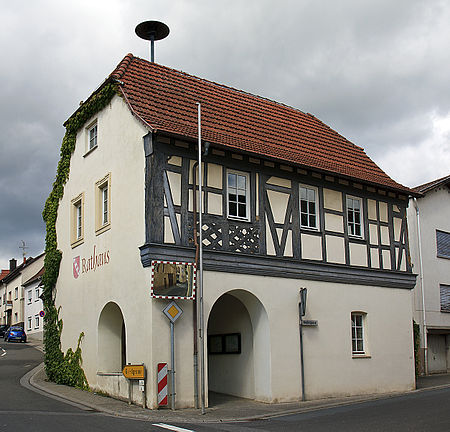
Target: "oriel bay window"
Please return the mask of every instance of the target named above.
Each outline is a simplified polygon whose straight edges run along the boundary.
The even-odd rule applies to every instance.
[[[318,197],[317,188],[312,187],[308,186],[300,186],[300,220],[302,228],[318,229]]]
[[[250,216],[249,207],[249,174],[235,171],[227,171],[227,216],[230,218],[235,218],[249,221]]]
[[[347,207],[347,214],[348,234],[352,236],[359,237],[363,237],[362,230],[362,199],[360,198],[348,196],[346,201]]]

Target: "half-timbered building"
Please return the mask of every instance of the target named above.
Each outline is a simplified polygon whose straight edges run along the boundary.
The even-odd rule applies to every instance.
[[[125,363],[144,363],[148,369],[147,400],[149,407],[157,406],[156,363],[170,361],[169,322],[162,312],[168,301],[150,297],[152,261],[195,262],[195,241],[201,229],[203,245],[205,331],[206,381],[207,390],[270,402],[302,399],[299,321],[299,288],[307,288],[307,303],[303,333],[305,392],[308,398],[400,391],[414,388],[414,370],[410,292],[416,282],[410,264],[405,214],[411,191],[389,177],[362,150],[309,113],[128,55],[124,58],[102,86],[113,82],[119,90],[109,104],[79,130],[57,222],[58,244],[63,253],[56,297],[63,322],[62,347],[72,346],[83,330],[83,364],[90,386],[122,398],[128,397],[128,386],[120,371]],[[176,323],[176,385],[177,407],[194,406],[194,306],[192,300],[179,300],[184,313]],[[202,197],[197,192],[197,103],[202,112]],[[204,210],[200,227],[195,212],[200,198]],[[135,388],[132,398],[139,402],[141,397]]]

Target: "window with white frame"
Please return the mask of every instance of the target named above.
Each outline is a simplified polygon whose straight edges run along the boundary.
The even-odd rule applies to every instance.
[[[18,298],[18,287],[16,287],[14,291],[15,295],[14,293],[15,297],[15,300],[19,299]]]
[[[72,200],[71,221],[71,242],[72,248],[83,242],[84,234],[84,193],[82,193]]]
[[[31,304],[32,302],[32,290],[30,290],[32,289],[28,290],[27,295],[27,304]]]
[[[246,173],[228,170],[227,173],[227,216],[230,218],[235,218],[249,221],[250,218],[249,199],[249,175]]]
[[[440,311],[442,312],[446,312],[450,313],[450,285],[446,285],[442,284],[440,286]]]
[[[30,330],[28,331],[32,330],[32,318],[30,315],[27,319],[27,330]]]
[[[40,318],[39,314],[36,314],[35,317],[35,329],[38,329],[39,328]]]
[[[365,315],[367,314],[360,312],[352,312],[351,315],[352,342],[352,355],[362,355],[366,354],[365,342],[364,337],[365,339],[365,329],[364,331]]]
[[[300,185],[300,220],[302,228],[318,229],[318,189],[314,187],[310,186],[306,186]]]
[[[35,301],[39,301],[40,299],[40,290],[39,288],[35,288]]]
[[[97,147],[98,143],[97,139],[98,135],[98,127],[97,122],[95,122],[88,127],[88,150],[92,150],[93,148]]]
[[[346,201],[347,205],[347,214],[348,234],[352,236],[359,237],[363,237],[362,222],[362,199],[355,197],[348,196]]]
[[[110,227],[111,207],[111,175],[109,172],[104,178],[96,182],[96,214],[95,218],[96,222],[96,234],[100,234],[102,232],[106,230]]]

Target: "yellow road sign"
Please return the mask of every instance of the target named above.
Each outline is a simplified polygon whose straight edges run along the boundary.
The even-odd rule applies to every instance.
[[[144,365],[126,365],[123,370],[123,376],[128,379],[144,379],[145,377],[145,369]]]

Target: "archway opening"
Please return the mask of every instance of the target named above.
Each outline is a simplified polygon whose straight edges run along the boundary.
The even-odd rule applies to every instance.
[[[264,401],[271,401],[270,352],[270,334],[267,314],[263,305],[253,294],[243,290],[233,290],[221,296],[214,304],[209,315],[208,324],[208,388],[211,392]]]
[[[122,313],[119,307],[116,303],[110,302],[103,309],[100,315],[98,325],[98,370],[102,372],[121,372],[126,363],[126,334],[125,325]]]

